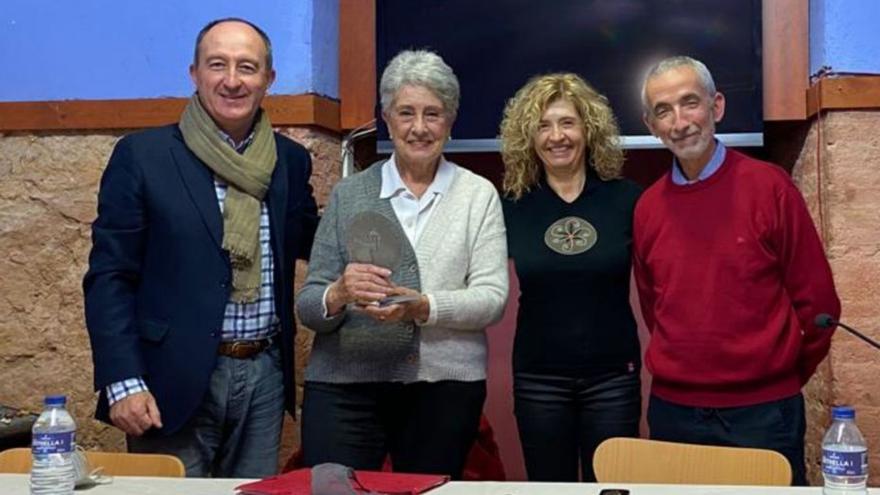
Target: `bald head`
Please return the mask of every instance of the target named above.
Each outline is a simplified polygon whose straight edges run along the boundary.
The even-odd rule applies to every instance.
[[[218,25],[226,23],[238,23],[246,25],[256,33],[261,39],[265,47],[265,66],[268,70],[272,70],[273,64],[272,45],[268,36],[263,30],[253,23],[244,19],[235,17],[229,17],[214,20],[205,25],[199,32],[196,39],[194,54],[193,65],[197,67],[199,63],[200,53],[203,40],[208,32]]]
[[[267,46],[259,31],[249,23],[235,20],[215,23],[206,30],[197,45],[196,60],[190,67],[190,75],[202,106],[221,130],[238,142],[242,142],[251,128],[266,92],[275,79],[275,71],[268,66],[270,59],[267,55]]]

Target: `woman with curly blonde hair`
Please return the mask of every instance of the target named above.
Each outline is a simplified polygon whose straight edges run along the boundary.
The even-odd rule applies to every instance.
[[[591,460],[595,449],[603,439],[619,436],[638,436],[641,409],[639,340],[629,301],[633,210],[641,188],[620,176],[623,159],[616,122],[607,100],[576,74],[550,74],[532,78],[507,104],[501,126],[502,156],[505,166],[503,209],[507,227],[509,257],[513,259],[521,290],[513,359],[515,412],[529,480],[547,481],[595,481]]]

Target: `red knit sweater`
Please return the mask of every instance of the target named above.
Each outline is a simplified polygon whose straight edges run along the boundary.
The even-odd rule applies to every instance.
[[[705,181],[685,186],[675,185],[668,173],[644,193],[635,209],[633,264],[643,315],[651,335],[645,362],[653,376],[652,393],[670,402],[697,407],[729,407],[751,405],[796,395],[828,352],[832,332],[814,327],[813,318],[823,311],[837,318],[841,312],[828,262],[802,196],[783,169],[728,149],[723,166]]]

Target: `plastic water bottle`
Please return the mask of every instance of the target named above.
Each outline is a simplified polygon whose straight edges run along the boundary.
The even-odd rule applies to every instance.
[[[33,425],[32,434],[32,453],[33,463],[30,478],[30,494],[35,495],[70,495],[74,494],[75,472],[74,458],[76,424],[65,408],[67,398],[62,395],[49,395],[44,400],[45,408]]]
[[[855,413],[852,407],[842,406],[832,408],[832,423],[824,437],[822,445],[822,468],[824,480],[824,495],[850,495],[867,493],[866,484],[868,474],[867,447],[864,438],[855,423]]]

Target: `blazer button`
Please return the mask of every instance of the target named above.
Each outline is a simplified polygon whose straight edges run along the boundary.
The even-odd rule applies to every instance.
[[[219,288],[224,288],[224,289],[228,287],[228,286],[227,282],[220,282],[219,286],[221,287]]]
[[[410,272],[415,273],[417,270],[417,266],[415,265],[411,265],[410,268]]]
[[[417,363],[418,360],[418,356],[414,354],[411,354],[406,357],[406,362],[409,364],[413,364]]]

